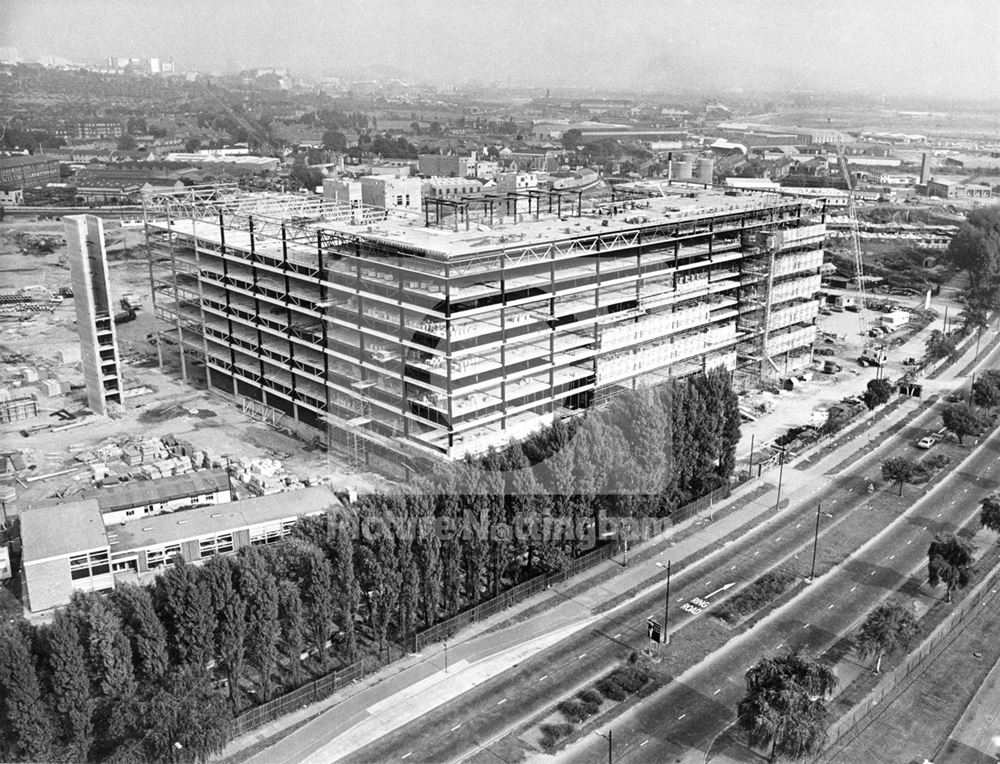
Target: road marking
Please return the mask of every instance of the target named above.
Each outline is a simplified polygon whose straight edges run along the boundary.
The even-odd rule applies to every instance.
[[[965,488],[964,491],[965,492],[967,493],[970,489],[969,488]]]
[[[923,530],[928,530],[928,526],[924,525],[926,526],[923,526]]]
[[[586,655],[586,653],[584,653],[579,656],[578,655],[578,660],[579,660],[583,659]]]
[[[876,570],[872,570],[871,574],[869,575],[873,576],[875,575],[877,571]]]
[[[734,569],[738,566],[734,565],[729,569],[732,570]]]
[[[613,636],[613,639],[617,639],[621,637],[621,633],[618,633]]]
[[[835,504],[837,501],[837,499],[835,499],[830,502],[831,504]]]
[[[682,714],[678,717],[678,720],[685,718],[686,714],[686,713]]]
[[[643,747],[645,745],[649,742],[649,739],[647,739],[640,743],[639,747]]]
[[[719,688],[713,692],[713,695],[715,695],[719,694],[722,690],[722,688]]]
[[[828,610],[831,609],[833,609],[834,605],[835,604],[831,604],[828,606]]]
[[[894,559],[895,555],[891,555],[888,559],[890,560]]]
[[[543,681],[546,679],[548,675],[543,675],[539,680],[539,682]]]
[[[783,643],[779,643],[774,649],[776,650],[780,649],[783,645]]]
[[[907,541],[907,545],[912,544],[913,540],[914,539],[911,539]]]
[[[801,526],[802,524],[801,522],[799,523],[795,526],[797,528]]]
[[[505,698],[503,699],[496,704],[499,706],[509,701],[507,700],[509,699]]]
[[[463,723],[459,723],[459,724],[453,727],[452,727],[450,731],[454,731],[461,727]]]
[[[760,552],[760,550],[758,550],[753,554],[758,555]]]
[[[852,592],[856,590],[857,586],[855,586],[850,589],[851,593]]]
[[[405,759],[412,755],[412,751],[411,751],[402,756],[401,759]]]
[[[808,623],[804,623],[802,628],[805,629],[809,627],[809,625]]]
[[[680,603],[685,601],[687,599],[684,597],[681,598],[676,601]]]
[[[781,537],[780,536],[775,539],[776,543],[777,542],[781,540]]]
[[[937,516],[937,517],[941,517],[942,515],[942,513],[938,513]]]

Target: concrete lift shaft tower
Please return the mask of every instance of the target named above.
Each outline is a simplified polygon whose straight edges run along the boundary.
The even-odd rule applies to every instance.
[[[92,215],[75,215],[63,217],[74,297],[88,405],[97,414],[110,415],[123,405],[123,385],[110,290],[102,219]]]

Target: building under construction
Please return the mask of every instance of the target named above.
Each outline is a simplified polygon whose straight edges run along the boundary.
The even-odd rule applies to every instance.
[[[625,390],[717,367],[731,369],[740,388],[811,359],[825,232],[822,216],[807,204],[774,196],[635,185],[585,205],[578,192],[529,190],[457,200],[425,199],[423,213],[354,206],[298,195],[243,193],[233,187],[198,187],[146,198],[146,226],[160,349],[179,346],[183,375],[193,361],[206,369],[208,384],[264,418],[296,424],[304,433],[345,448],[359,458],[425,453],[456,458],[522,437],[559,416],[575,413]]]

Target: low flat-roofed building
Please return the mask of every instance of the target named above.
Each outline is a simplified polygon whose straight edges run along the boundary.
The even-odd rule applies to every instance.
[[[948,199],[979,198],[992,198],[992,190],[990,186],[964,183],[958,181],[941,179],[930,179],[927,184],[927,195]]]
[[[226,503],[233,500],[227,470],[215,469],[196,472],[98,489],[86,497],[97,500],[106,526],[129,521],[144,519],[154,515],[177,510]]]
[[[97,499],[91,499],[28,510],[21,514],[22,574],[26,605],[33,613],[65,605],[75,590],[104,591],[112,589],[117,581],[148,583],[155,574],[171,565],[178,555],[187,563],[199,563],[217,554],[231,554],[246,546],[274,543],[287,536],[300,517],[320,514],[340,506],[338,499],[326,487],[310,487],[295,491],[153,517],[106,530]]]
[[[56,182],[60,180],[59,160],[51,156],[37,155],[15,155],[0,157],[0,185],[22,188],[33,186],[40,186],[50,182]]]
[[[21,512],[22,576],[25,605],[34,612],[47,610],[67,603],[75,590],[100,591],[112,589],[114,585],[109,563],[110,547],[97,501],[92,498],[80,501],[28,510]]]
[[[467,195],[479,193],[482,189],[482,183],[478,179],[454,177],[433,177],[423,182],[423,195],[430,198],[455,198]]]

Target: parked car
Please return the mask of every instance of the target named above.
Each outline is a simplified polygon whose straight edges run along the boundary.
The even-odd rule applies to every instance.
[[[954,403],[961,402],[965,400],[965,393],[956,391],[949,394],[946,398],[947,402]]]
[[[937,436],[933,435],[927,435],[919,440],[916,444],[918,448],[925,449],[929,449],[935,445],[938,440]]]

